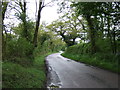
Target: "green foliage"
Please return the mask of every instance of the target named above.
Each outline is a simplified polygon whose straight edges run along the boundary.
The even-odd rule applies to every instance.
[[[9,49],[7,50],[11,51],[11,53],[9,52],[10,55],[12,55],[9,59],[7,56],[8,60],[6,62],[6,59],[3,63],[3,74],[2,72],[3,78],[3,88],[41,88],[45,87],[46,79],[45,62],[45,56],[52,53],[48,53],[51,52],[46,49],[45,51],[45,48],[41,48],[40,44],[38,48],[35,48],[34,53],[34,61],[33,58],[31,59],[30,58],[31,56],[26,55],[29,54],[26,52],[33,52],[32,49],[33,51],[32,47],[33,48],[31,44],[30,43],[25,40],[27,39],[20,38],[17,40],[13,40],[12,42],[10,41]],[[31,61],[29,60],[32,60],[32,63],[28,63]],[[20,49],[22,50],[24,51],[20,51]],[[22,42],[22,46],[21,44]],[[24,49],[22,49],[23,47]],[[25,49],[25,53],[24,52]],[[11,47],[13,48],[10,48]],[[12,52],[13,51],[15,52]],[[19,54],[16,54],[17,53]]]
[[[68,47],[66,51],[62,55],[68,58],[81,62],[91,65],[99,67],[105,69],[115,72],[119,72],[120,74],[120,71],[118,71],[118,68],[120,68],[119,65],[119,56],[117,56],[113,54],[108,51],[110,48],[109,46],[107,49],[106,44],[108,47],[108,42],[106,42],[102,41],[104,42],[102,47],[102,44],[101,43],[100,52],[98,53],[92,54],[94,55],[89,54],[89,44],[85,44],[85,43],[72,46]]]
[[[81,16],[86,19],[87,23],[87,25],[89,28],[87,31],[88,34],[87,34],[89,41],[90,39],[91,46],[91,50],[92,54],[96,53],[97,51],[98,53],[101,47],[101,44],[103,43],[104,45],[102,45],[102,47],[104,47],[107,51],[107,49],[111,51],[110,52],[115,54],[120,51],[117,51],[118,49],[117,45],[116,47],[117,40],[119,36],[117,35],[120,33],[116,32],[119,30],[115,27],[118,27],[119,26],[118,17],[117,15],[119,15],[118,12],[119,14],[120,3],[116,2],[83,2],[85,3],[78,2],[74,2],[70,5],[73,7],[75,7],[76,13],[77,16]],[[109,45],[108,44],[104,44],[105,43],[107,42],[103,42],[101,43],[99,45],[98,43],[102,41],[97,42],[97,40],[99,38],[101,38],[101,40],[107,39],[105,40],[108,41],[109,44],[110,48],[107,48],[105,45]],[[97,43],[97,45],[95,44]],[[98,48],[98,52],[97,50]]]
[[[98,40],[97,38],[96,44],[98,48],[97,47],[98,50],[96,51],[104,53],[108,53],[109,50],[109,54],[111,52],[111,48],[109,39],[103,39],[99,38]]]
[[[56,35],[60,35],[62,39],[66,44],[67,46],[71,46],[76,44],[75,39],[80,37],[81,36],[81,32],[83,32],[83,28],[82,30],[80,22],[85,20],[80,20],[78,16],[77,18],[76,15],[71,8],[71,13],[69,12],[70,13],[65,13],[61,18],[60,16],[59,20],[56,20],[51,23],[53,24],[51,24],[46,27],[47,29],[52,31],[56,33],[58,34]]]
[[[102,3],[98,2],[100,3],[94,2],[87,2],[83,3],[80,2],[76,3],[75,3],[70,6],[75,6],[77,8],[75,9],[80,8],[77,10],[76,10],[78,14],[87,15],[87,14],[92,16],[93,14],[93,16],[99,13],[100,13],[100,8],[98,7],[100,7]],[[98,8],[95,8],[96,7]]]
[[[39,41],[40,45],[43,45],[45,41],[50,40],[51,39],[53,34],[49,32],[44,32],[46,31],[42,30],[38,33],[39,38],[38,36],[38,43]],[[51,36],[51,34],[52,34],[52,35]]]
[[[107,60],[101,59],[100,58],[96,56],[92,56],[84,54],[80,54],[82,55],[78,54],[64,53],[61,55],[67,58],[69,58],[76,61],[84,63],[88,65],[96,66],[97,67],[108,70],[113,72],[120,73],[119,67],[120,69],[120,67],[117,62],[111,62]]]
[[[42,26],[44,25],[42,25],[41,24],[40,29],[38,33],[38,47],[35,48],[34,55],[39,54],[37,55],[42,54],[44,54],[50,52],[55,52],[59,51],[64,48],[65,48],[65,44],[59,37],[58,38],[56,34],[49,30],[44,30],[47,28]]]
[[[69,52],[73,54],[84,54],[82,53],[86,54],[84,53],[89,53],[89,47],[90,49],[89,44],[90,43],[79,43],[81,44],[74,45],[69,47],[66,51],[67,52]],[[73,53],[73,51],[74,51],[74,52]]]
[[[7,51],[6,52],[6,56],[4,58],[5,62],[6,60],[9,61],[10,61],[18,63],[23,65],[27,65],[32,64],[33,60],[33,54],[32,56],[33,49],[33,45],[27,41],[27,40],[23,38],[20,38],[16,40],[13,39],[7,42],[7,48],[6,46]]]
[[[9,7],[12,11],[13,8],[15,11],[15,15],[17,18],[17,19],[21,21],[17,26],[11,26],[10,24],[10,34],[5,26],[4,30],[5,29],[3,33],[4,37],[3,42],[4,40],[3,47],[4,45],[3,50],[4,50],[3,55],[3,74],[2,72],[3,78],[3,88],[41,88],[45,87],[46,80],[45,63],[45,56],[51,53],[64,49],[65,45],[65,43],[51,31],[47,31],[45,23],[40,26],[40,29],[38,32],[38,37],[37,35],[34,31],[35,29],[35,22],[29,20],[27,13],[26,2],[21,2],[15,1],[14,4],[10,3]],[[35,41],[39,42],[38,43],[38,46],[36,47],[33,46],[33,38],[34,36],[37,37]],[[9,3],[4,3],[3,8],[4,12],[2,12],[4,15],[7,8],[7,4]],[[38,16],[39,19],[40,20],[39,14]],[[40,2],[41,4],[42,6],[42,2]],[[40,25],[37,25],[38,28],[39,26]],[[39,21],[37,23],[39,24]],[[16,6],[18,7],[15,7]]]
[[[3,66],[3,71],[2,75],[3,75],[2,87],[5,88],[41,88],[45,87],[44,84],[45,86],[46,78],[44,64],[44,57],[46,56],[40,56],[42,57],[37,57],[34,62],[32,66],[30,67],[24,67],[18,64],[13,63],[9,62],[4,62],[2,68]]]
[[[26,28],[28,32],[27,33],[28,41],[32,42],[33,38],[34,30],[35,23],[30,20],[29,19],[26,23]],[[26,32],[25,32],[24,28],[24,24],[22,23],[21,23],[16,27],[12,27],[13,31],[14,32],[16,36],[23,37],[24,37]]]
[[[18,25],[20,26],[13,28],[14,30],[15,35],[10,35],[9,34],[10,38],[7,37],[6,49],[4,57],[3,66],[3,88],[40,88],[44,87],[46,81],[45,68],[45,56],[49,54],[60,50],[65,46],[64,42],[57,37],[51,32],[49,32],[42,30],[44,28],[41,28],[41,30],[38,35],[38,46],[35,48],[34,48],[32,43],[25,38],[22,37],[23,31],[23,25],[21,24]],[[30,32],[30,36],[33,36],[33,34],[34,33]],[[29,26],[30,30],[32,30],[32,26]],[[32,23],[28,24],[31,25],[32,25]]]
[[[18,2],[16,1],[15,5],[19,6],[17,8],[13,6],[17,11],[16,15],[18,19],[22,21],[18,26],[14,27],[11,28],[12,32],[9,34],[6,29],[4,34],[3,32],[4,37],[3,50],[4,50],[3,55],[3,88],[39,88],[44,87],[46,78],[45,73],[45,61],[44,63],[45,56],[51,53],[57,52],[60,50],[65,50],[66,45],[72,47],[68,47],[63,56],[82,62],[102,68],[117,72],[119,66],[118,65],[119,60],[120,56],[119,51],[120,53],[119,31],[117,28],[119,24],[118,19],[120,3],[114,2],[110,3],[106,2],[97,3],[99,2],[92,3],[94,2],[87,3],[89,2],[82,3],[80,2],[74,3],[70,6],[72,6],[76,7],[71,9],[71,7],[67,5],[68,1],[60,3],[64,7],[60,9],[60,13],[64,8],[65,10],[63,11],[67,11],[69,12],[64,12],[64,15],[57,20],[53,22],[49,25],[47,26],[45,22],[41,26],[37,25],[37,26],[40,30],[34,34],[35,26],[35,22],[28,20],[26,10],[26,2]],[[4,2],[2,6],[3,6],[3,10],[2,15],[4,20],[5,13],[8,5],[8,2]],[[80,38],[85,43],[80,42],[80,44],[74,45],[76,44],[75,40],[77,39],[75,38]],[[33,47],[33,39],[34,35],[36,37],[34,41],[34,45],[37,41],[37,47]],[[39,24],[39,22],[40,18],[38,14],[38,19],[37,23]],[[95,52],[91,54],[91,51]],[[11,9],[12,5],[12,3],[10,7]],[[42,2],[39,3],[42,5]],[[73,10],[75,9],[76,11]]]
[[[15,16],[20,20],[24,20],[26,18],[26,14],[24,13],[15,13]]]
[[[41,43],[38,43],[38,47],[35,48],[34,52],[34,56],[43,55],[50,52],[56,52],[60,51],[60,50],[65,48],[65,44],[62,42],[60,41],[62,40],[57,39],[55,40],[47,40],[49,41],[46,40],[41,46]]]

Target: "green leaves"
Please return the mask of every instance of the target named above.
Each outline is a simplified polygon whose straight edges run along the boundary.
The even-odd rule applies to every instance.
[[[48,25],[47,28],[52,31],[56,33],[61,36],[64,42],[66,42],[67,46],[71,46],[75,44],[76,43],[75,40],[77,37],[78,39],[80,35],[83,31],[82,25],[83,26],[84,26],[84,22],[83,21],[85,20],[82,20],[82,17],[80,21],[79,16],[78,18],[74,12],[75,11],[71,9],[71,13],[66,13],[62,16],[59,18],[60,19],[53,22],[51,23],[53,24]],[[81,22],[82,24],[83,25],[80,24]]]
[[[33,48],[32,44],[25,40],[27,39],[24,38],[20,38],[17,40],[11,40],[6,43],[8,43],[7,46],[7,50],[6,57],[5,58],[10,60],[14,60],[14,58],[22,58],[28,56],[30,56],[32,52]],[[29,61],[28,60],[28,62],[29,62]]]

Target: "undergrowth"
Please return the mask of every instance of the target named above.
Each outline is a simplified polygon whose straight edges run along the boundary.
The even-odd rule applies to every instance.
[[[89,51],[88,46],[84,44],[85,45],[81,45],[77,44],[79,45],[75,45],[68,48],[67,49],[63,54],[62,52],[62,56],[69,58],[73,60],[87,64],[98,67],[104,69],[117,73],[120,73],[120,69],[119,69],[120,67],[118,62],[119,60],[119,56],[114,55],[110,53],[109,54],[109,50],[107,53],[101,53],[89,54],[88,51]]]
[[[45,60],[44,62],[46,56],[50,54],[51,53],[47,53],[47,54],[36,56],[34,59],[33,65],[29,66],[25,66],[25,67],[19,64],[10,62],[6,61],[8,62],[3,62],[2,67],[3,67],[2,70],[3,68],[2,79],[3,77],[2,86],[4,88],[45,88],[46,78],[45,64]]]

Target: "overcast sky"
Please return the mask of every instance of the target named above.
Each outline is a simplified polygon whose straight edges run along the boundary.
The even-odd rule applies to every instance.
[[[46,23],[50,23],[49,24],[53,21],[57,19],[58,19],[59,15],[58,16],[57,11],[58,7],[56,3],[52,3],[48,4],[53,6],[48,6],[48,5],[42,9],[41,15],[41,19],[40,22],[42,23],[44,20]],[[26,0],[27,2],[27,14],[29,18],[35,21],[35,19],[36,5],[35,0]],[[9,10],[6,14],[6,16],[10,16],[10,17],[6,19],[5,20],[5,24],[14,23],[16,25],[21,21],[17,20],[17,18],[13,15],[15,15],[15,11],[12,10],[10,13]],[[45,4],[49,3],[50,2],[52,1],[50,0],[45,0]],[[12,19],[8,19],[10,18],[14,18]]]
[[[44,21],[48,23],[49,23],[57,19],[58,19],[59,15],[57,13],[57,8],[58,8],[57,4],[53,3],[55,4],[50,3],[49,5],[53,4],[51,5],[53,6],[48,6],[43,8],[42,10],[41,17],[41,22]],[[28,14],[30,18],[34,19],[35,17],[36,5],[34,1],[35,0],[31,1],[33,0],[28,0],[28,7],[27,5],[28,9]],[[50,2],[52,1],[50,0],[45,0],[45,4],[49,3]]]

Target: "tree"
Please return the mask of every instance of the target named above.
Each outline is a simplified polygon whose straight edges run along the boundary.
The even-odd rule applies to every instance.
[[[30,20],[29,20],[25,23],[27,24],[27,28],[28,32],[27,31],[28,36],[26,37],[28,37],[27,42],[28,40],[31,44],[32,43],[34,32],[35,22],[34,22]],[[12,31],[15,35],[17,37],[23,37],[24,39],[23,35],[24,37],[23,29],[24,31],[24,23],[22,22],[17,25],[18,26],[11,27]]]
[[[40,24],[41,14],[42,9],[51,3],[50,1],[49,3],[45,4],[44,0],[39,0],[39,8],[37,13],[39,14],[37,14],[36,25],[34,34],[33,43],[34,47],[37,47],[37,39],[39,27]]]
[[[91,46],[91,52],[92,54],[96,53],[96,47],[97,47],[95,43],[96,41],[96,33],[95,24],[93,22],[95,18],[95,16],[96,16],[98,12],[96,11],[98,11],[97,8],[98,6],[99,8],[100,4],[91,2],[90,3],[86,2],[88,3],[82,3],[78,2],[80,3],[74,4],[77,8],[78,10],[78,14],[80,14],[85,18],[88,23],[89,29],[88,33],[89,35]],[[79,8],[81,9],[78,9]]]
[[[3,57],[6,51],[6,44],[5,37],[3,31],[4,33],[4,30],[7,37],[7,33],[5,29],[4,21],[5,17],[5,13],[6,13],[9,2],[6,2],[2,1],[2,10],[1,8],[2,12],[2,47]]]
[[[109,38],[110,45],[111,47],[111,51],[114,53],[116,53],[116,32],[115,28],[118,26],[118,22],[115,21],[117,21],[119,13],[118,14],[119,2],[114,3],[110,2],[98,2],[100,3],[96,2],[95,3],[91,2],[88,3],[88,2],[83,3],[79,2],[77,3],[73,3],[72,6],[76,7],[76,9],[77,15],[81,15],[85,18],[88,23],[89,28],[89,32],[88,33],[91,45],[91,52],[92,54],[96,53],[99,46],[96,45],[97,41],[96,39],[100,37],[101,37],[101,39]],[[114,23],[114,22],[116,22],[116,26]]]
[[[40,0],[39,1],[39,8],[37,17],[35,30],[33,41],[34,48],[35,47],[37,47],[37,38],[39,26],[40,24],[41,12],[44,6],[44,2]]]
[[[17,6],[18,4],[19,9],[17,9],[17,8],[13,6],[13,8],[17,11],[16,15],[18,18],[19,19],[22,21],[23,25],[23,30],[22,34],[25,39],[26,37],[26,40],[29,40],[29,35],[28,34],[29,30],[28,32],[27,22],[27,18],[26,9],[27,11],[26,7],[27,3],[26,0],[23,0],[23,3],[22,1],[18,1],[14,2],[16,3]]]
[[[81,28],[82,27],[77,24],[79,23],[77,19],[78,18],[72,17],[73,18],[68,17],[66,18],[70,18],[69,19],[65,21],[66,20],[62,18],[64,17],[61,18],[64,20],[58,21],[60,20],[55,21],[50,25],[47,26],[47,28],[55,32],[62,37],[63,41],[66,42],[67,46],[71,46],[76,44],[75,43],[76,38],[82,37],[80,35]]]

